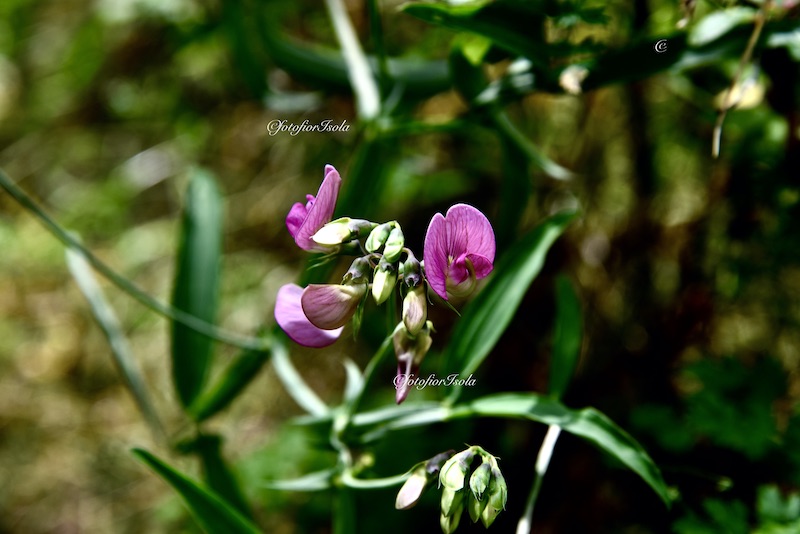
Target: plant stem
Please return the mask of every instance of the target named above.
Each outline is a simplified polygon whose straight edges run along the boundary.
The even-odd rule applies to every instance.
[[[174,307],[164,303],[149,295],[103,262],[81,243],[77,237],[63,228],[40,207],[37,203],[11,180],[4,172],[0,169],[0,186],[4,189],[25,209],[37,218],[49,232],[69,248],[80,253],[89,264],[103,276],[123,291],[147,307],[161,315],[178,322],[214,340],[244,349],[255,350],[269,350],[269,341],[227,331]]]
[[[379,91],[371,68],[356,35],[355,30],[348,16],[342,0],[326,0],[326,4],[334,29],[337,39],[340,44],[347,68],[349,80],[356,96],[356,101],[359,118],[368,121],[377,117],[380,111],[380,100]]]
[[[556,425],[550,425],[540,448],[537,458],[535,469],[535,478],[534,483],[527,501],[525,511],[523,516],[518,523],[516,534],[530,534],[532,526],[532,520],[534,508],[542,483],[545,474],[548,468],[553,451],[561,431],[560,427]]]

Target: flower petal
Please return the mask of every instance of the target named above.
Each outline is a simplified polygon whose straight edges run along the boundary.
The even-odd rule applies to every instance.
[[[310,322],[317,327],[325,329],[333,329],[341,327],[347,323],[354,314],[361,299],[366,293],[366,284],[350,285],[312,284],[304,289],[301,299],[303,311]]]
[[[453,256],[458,256],[462,252],[472,255],[484,256],[490,263],[494,261],[496,248],[495,238],[491,224],[483,213],[472,206],[465,204],[457,204],[448,209],[446,216],[447,223],[451,228],[451,233],[455,234],[452,240],[460,246],[463,239],[464,249],[458,248],[450,251]],[[473,260],[476,268],[476,277],[481,278],[489,273],[487,272],[482,275],[478,274],[478,267]]]
[[[314,197],[310,195],[306,195],[309,197],[308,202],[309,206],[299,203],[295,203],[292,207],[286,218],[286,225],[290,234],[294,239],[308,214],[308,207],[313,204]]]
[[[425,267],[425,276],[431,289],[445,300],[447,300],[446,287],[446,278],[448,266],[448,256],[450,253],[448,245],[448,240],[447,223],[444,216],[437,212],[432,218],[426,233],[424,245],[423,256]]]
[[[492,272],[493,268],[493,262],[485,256],[474,253],[470,253],[466,256],[472,264],[476,279],[482,279]]]
[[[311,239],[313,235],[332,219],[341,183],[341,177],[334,167],[326,164],[325,171],[325,177],[313,202],[309,202],[307,215],[294,236],[296,242],[299,247],[309,251],[320,250],[320,246]],[[287,227],[289,224],[289,217],[287,217]]]
[[[318,328],[309,321],[303,312],[301,302],[302,288],[295,284],[286,284],[279,289],[274,314],[277,322],[290,338],[301,345],[314,348],[319,348],[327,346],[335,342],[340,335],[343,329],[339,328],[331,330],[326,330]]]

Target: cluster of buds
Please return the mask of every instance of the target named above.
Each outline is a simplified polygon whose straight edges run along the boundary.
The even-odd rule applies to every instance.
[[[451,534],[457,529],[465,507],[473,522],[481,521],[486,528],[492,524],[500,512],[505,508],[507,496],[507,485],[498,465],[496,458],[477,445],[455,454],[451,451],[438,455],[431,459],[416,465],[397,496],[396,509],[407,509],[415,505],[424,491],[437,479],[442,490],[440,524],[444,534]],[[481,460],[478,467],[471,469],[477,458]]]
[[[407,247],[401,226],[395,220],[380,224],[365,220],[346,217],[332,220],[341,180],[335,168],[329,165],[325,169],[325,177],[317,195],[307,195],[307,202],[294,204],[286,219],[287,228],[298,246],[307,251],[322,252],[331,257],[339,255],[356,255],[355,259],[339,284],[311,284],[305,288],[292,284],[285,285],[278,292],[275,313],[276,320],[289,337],[301,345],[318,348],[329,345],[337,340],[346,324],[352,321],[354,330],[358,329],[367,295],[371,294],[377,305],[385,304],[398,287],[402,298],[402,319],[393,332],[393,343],[398,362],[396,402],[401,403],[409,393],[409,379],[417,375],[421,363],[432,343],[433,324],[428,319],[428,288],[445,301],[452,297],[464,297],[475,289],[477,281],[492,272],[495,253],[495,237],[489,220],[476,208],[463,204],[452,205],[445,216],[437,212],[432,219],[425,237],[422,261]]]

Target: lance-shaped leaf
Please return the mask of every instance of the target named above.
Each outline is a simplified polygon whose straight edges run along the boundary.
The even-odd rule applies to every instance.
[[[452,339],[445,352],[445,367],[447,374],[454,373],[466,376],[475,371],[493,348],[512,319],[528,288],[543,266],[547,251],[575,216],[575,212],[562,212],[547,219],[510,249],[497,264],[494,275],[475,299],[467,306],[452,335]],[[460,394],[462,387],[456,386],[451,389],[450,400],[456,400]]]
[[[570,381],[580,354],[582,338],[582,319],[580,302],[573,286],[569,279],[563,275],[556,278],[556,314],[553,338],[552,356],[550,369],[549,390],[550,394],[558,398],[564,394]]]
[[[194,401],[189,409],[189,413],[194,420],[199,422],[209,418],[226,408],[252,381],[269,358],[272,353],[268,350],[260,350],[250,349],[242,352],[234,361],[230,362],[217,380],[198,397]]]
[[[586,440],[615,458],[642,478],[669,507],[671,501],[668,489],[658,467],[639,443],[604,414],[593,408],[574,410],[570,409],[551,397],[530,393],[504,393],[479,398],[471,402],[449,407],[438,405],[427,408],[421,405],[409,413],[394,419],[372,417],[364,413],[360,421],[357,417],[354,423],[355,430],[368,430],[361,438],[365,442],[380,438],[392,431],[478,416],[525,419],[559,427],[563,430]],[[361,423],[373,423],[381,419],[384,423],[375,428],[368,424],[361,427]]]
[[[191,177],[185,202],[172,303],[174,307],[213,324],[215,320],[219,281],[219,269],[222,240],[222,200],[213,177],[205,171],[196,170]],[[213,352],[213,340],[178,322],[172,321],[172,372],[173,380],[180,402],[188,408],[201,392],[206,382]]]
[[[261,534],[259,528],[243,516],[215,493],[170,466],[149,452],[141,449],[133,449],[133,454],[150,468],[166,482],[181,496],[190,512],[200,527],[209,534]]]

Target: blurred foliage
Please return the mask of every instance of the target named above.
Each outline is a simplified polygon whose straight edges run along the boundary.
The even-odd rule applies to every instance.
[[[581,217],[554,247],[465,397],[501,391],[547,392],[553,322],[562,298],[556,280],[568,272],[582,306],[584,339],[575,378],[562,397],[568,406],[596,406],[642,441],[679,499],[668,513],[637,479],[571,436],[560,438],[533,522],[540,532],[790,533],[800,530],[800,251],[800,31],[798,2],[711,2],[554,0],[447,3],[348,2],[348,13],[377,73],[384,113],[369,124],[358,120],[344,62],[323,4],[309,1],[135,0],[5,1],[0,4],[0,167],[105,261],[162,301],[171,300],[186,187],[198,167],[216,175],[225,210],[216,323],[229,330],[253,334],[271,320],[277,288],[297,279],[306,264],[282,225],[289,206],[317,188],[324,163],[335,163],[345,179],[341,213],[403,220],[407,242],[419,249],[430,216],[458,200],[476,205],[495,223],[501,252],[556,210],[580,207]],[[108,284],[100,283],[144,375],[164,425],[194,458],[155,441],[117,376],[107,343],[65,267],[63,248],[5,193],[0,203],[0,476],[0,532],[198,532],[176,495],[129,456],[131,445],[155,450],[190,481],[203,479],[266,533],[330,533],[331,496],[321,492],[281,492],[265,488],[265,480],[296,478],[329,467],[335,458],[321,425],[287,426],[286,418],[301,413],[261,354],[217,344],[206,377],[223,392],[196,409],[208,433],[198,436],[171,389],[169,329],[160,318]],[[405,429],[359,451],[363,477],[395,475],[445,449],[476,442],[499,457],[510,487],[508,509],[492,528],[509,533],[522,510],[543,428],[515,421],[482,419]],[[366,318],[358,341],[341,341],[323,353],[292,347],[301,374],[325,402],[338,403],[345,384],[344,356],[364,365],[385,335],[385,322]],[[358,510],[358,533],[436,529],[437,501],[433,491],[411,512],[394,512],[394,489],[349,494]],[[709,157],[717,113],[762,8],[770,14],[740,82],[748,91],[723,122],[721,158]],[[433,308],[438,338],[422,372],[439,372],[457,317],[446,309]],[[270,121],[315,122],[350,123],[348,132],[269,135]],[[381,387],[365,404],[378,408],[392,403],[390,366],[378,370]],[[335,278],[343,266],[309,271],[307,278]],[[224,380],[238,375],[243,392],[234,402]],[[414,400],[433,400],[448,394],[425,389]],[[653,49],[666,38],[665,53]]]

